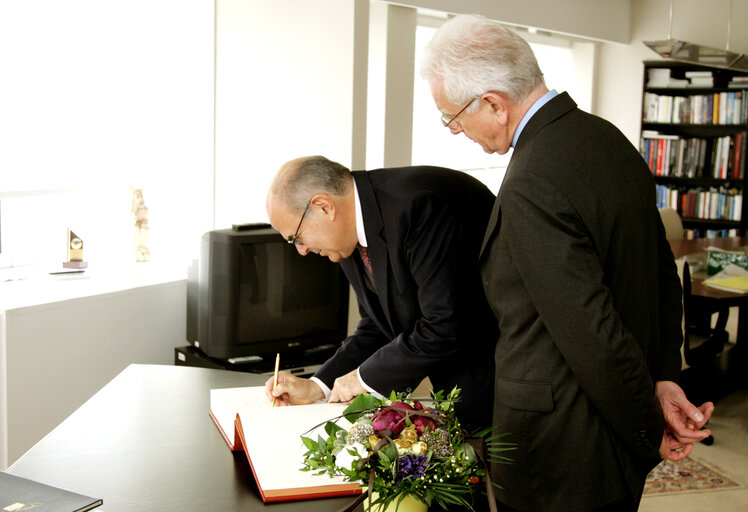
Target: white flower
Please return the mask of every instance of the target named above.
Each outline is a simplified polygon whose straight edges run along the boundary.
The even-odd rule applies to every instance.
[[[426,454],[428,450],[428,446],[425,442],[421,441],[419,441],[412,444],[411,449],[414,455],[421,455]]]
[[[335,464],[336,466],[350,470],[354,463],[358,462],[360,459],[368,456],[368,452],[365,446],[360,443],[354,443],[345,446],[337,455],[335,459]],[[356,454],[350,454],[351,450]]]

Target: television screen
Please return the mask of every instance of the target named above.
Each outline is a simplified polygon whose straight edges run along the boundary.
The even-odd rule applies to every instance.
[[[197,288],[198,302],[197,339],[195,343],[206,355],[217,358],[227,358],[308,349],[325,344],[340,344],[347,334],[348,300],[348,282],[338,265],[315,255],[303,257],[271,227],[239,231],[231,229],[211,231],[203,235]]]

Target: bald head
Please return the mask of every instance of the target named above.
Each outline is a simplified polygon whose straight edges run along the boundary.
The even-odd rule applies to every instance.
[[[299,253],[315,252],[336,261],[350,255],[356,244],[355,212],[353,188],[353,180],[350,170],[338,163],[321,156],[309,156],[295,159],[283,164],[272,181],[267,197],[266,206],[269,218],[272,224],[285,238],[296,237]]]
[[[352,178],[350,170],[338,163],[321,156],[307,156],[291,160],[282,165],[273,180],[268,193],[267,202],[268,214],[271,210],[271,206],[284,208],[290,212],[302,212],[310,198],[315,194],[322,193],[334,196],[342,196],[347,194],[352,186]]]

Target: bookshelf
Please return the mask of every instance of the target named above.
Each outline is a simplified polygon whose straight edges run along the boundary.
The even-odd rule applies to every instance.
[[[748,208],[743,200],[746,189],[746,149],[748,138],[748,72],[693,64],[675,61],[644,61],[644,67],[640,151],[653,173],[657,188],[658,207],[668,206],[677,210],[682,219],[687,238],[692,238],[745,235],[748,221]]]

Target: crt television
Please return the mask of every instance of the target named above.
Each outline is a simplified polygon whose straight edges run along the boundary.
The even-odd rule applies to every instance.
[[[263,223],[207,232],[202,237],[196,280],[191,287],[197,298],[196,307],[190,308],[188,299],[188,318],[191,310],[197,314],[195,339],[187,339],[209,357],[221,359],[315,349],[332,344],[339,346],[347,334],[349,284],[338,264],[316,255],[303,256],[274,229]]]

